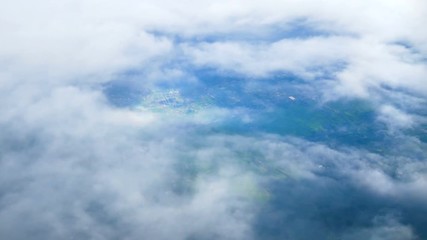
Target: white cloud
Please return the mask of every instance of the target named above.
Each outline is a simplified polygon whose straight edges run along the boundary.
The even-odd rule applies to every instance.
[[[9,112],[0,124],[6,131],[1,137],[0,187],[1,191],[0,236],[10,239],[19,239],[31,237],[35,239],[50,239],[70,237],[78,238],[101,239],[121,238],[136,239],[143,237],[159,239],[186,239],[192,236],[219,236],[223,239],[248,239],[251,235],[250,225],[253,213],[247,210],[251,205],[250,199],[236,195],[231,187],[233,182],[246,178],[248,174],[226,163],[222,163],[217,176],[194,179],[186,172],[178,173],[175,168],[184,161],[203,161],[202,157],[191,160],[187,155],[198,150],[189,148],[183,139],[188,132],[179,129],[181,124],[192,119],[169,121],[162,116],[148,112],[137,112],[109,107],[102,96],[93,92],[70,87],[58,88],[33,98],[23,99],[10,106],[3,105],[2,109]],[[180,188],[189,188],[188,193],[180,193]],[[25,96],[30,96],[32,92],[27,90]]]
[[[17,75],[32,73],[25,78],[37,78],[39,74],[46,82],[46,76],[57,78],[70,78],[82,76],[105,75],[132,68],[144,68],[146,63],[159,56],[169,60],[173,44],[169,39],[153,37],[146,31],[168,32],[180,35],[199,36],[221,33],[246,32],[256,35],[258,31],[274,26],[280,26],[283,30],[299,19],[305,19],[306,24],[313,28],[340,34],[350,34],[357,37],[349,41],[334,37],[323,39],[281,41],[262,47],[251,46],[244,42],[230,43],[214,43],[206,54],[205,59],[197,59],[198,62],[205,62],[218,56],[219,63],[230,64],[222,67],[259,74],[277,70],[290,70],[299,73],[307,67],[316,67],[320,61],[323,66],[334,60],[342,60],[343,54],[350,63],[349,70],[342,77],[344,82],[360,88],[368,81],[408,85],[412,88],[423,87],[422,80],[425,75],[425,65],[415,64],[415,66],[393,59],[394,54],[390,55],[387,44],[396,41],[406,41],[424,54],[427,32],[422,30],[422,23],[425,16],[425,3],[421,1],[353,1],[343,4],[338,1],[319,2],[307,0],[302,2],[270,0],[266,2],[250,1],[200,1],[196,3],[163,1],[137,1],[107,2],[70,0],[65,2],[57,3],[46,1],[31,3],[16,1],[3,4],[1,15],[2,43],[0,47],[2,65]],[[203,43],[201,48],[207,48]],[[210,56],[214,50],[214,56]]]
[[[316,68],[323,67],[327,68],[331,65],[338,64],[346,59],[346,54],[344,46],[354,43],[351,38],[341,37],[318,37],[305,40],[294,39],[288,40],[283,40],[269,44],[249,44],[238,42],[222,42],[208,44],[204,43],[199,46],[184,46],[192,60],[198,65],[212,65],[218,68],[246,75],[264,76],[279,71],[285,71],[294,73],[310,79],[316,76],[315,72],[311,71],[312,68]]]
[[[386,105],[380,108],[380,115],[378,119],[388,125],[391,130],[395,130],[401,128],[409,128],[414,126],[415,125],[415,121],[414,117],[390,105]]]

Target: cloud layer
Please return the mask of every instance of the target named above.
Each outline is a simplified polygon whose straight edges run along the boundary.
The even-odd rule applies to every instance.
[[[366,1],[262,1],[96,1],[67,0],[62,2],[44,1],[33,2],[15,1],[3,2],[0,12],[0,225],[0,239],[316,239],[426,239],[427,183],[426,167],[427,32],[423,26],[427,19],[427,4],[420,0]],[[284,93],[288,84],[306,95],[296,96],[296,106],[305,107],[304,97],[319,104],[316,108],[329,107],[330,102],[343,102],[349,111],[333,109],[328,112],[352,117],[353,105],[346,102],[356,99],[369,104],[364,124],[373,125],[387,151],[374,151],[365,145],[348,145],[345,141],[339,142],[319,125],[310,125],[310,129],[325,134],[322,138],[308,139],[254,127],[259,107],[263,114],[275,114],[291,101]],[[189,94],[201,90],[209,94],[204,99],[190,99]],[[245,96],[259,96],[242,105]],[[239,92],[231,87],[232,81],[238,81]],[[218,104],[222,96],[227,96],[225,104]],[[113,101],[117,92],[122,102]],[[266,99],[267,95],[274,95],[276,100]],[[244,131],[229,131],[233,127]]]

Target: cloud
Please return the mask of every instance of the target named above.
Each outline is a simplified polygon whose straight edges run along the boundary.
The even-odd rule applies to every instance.
[[[101,95],[70,87],[55,90],[32,101],[27,101],[24,109],[11,109],[10,118],[2,119],[1,126],[9,132],[1,135],[1,208],[0,219],[2,223],[0,234],[3,238],[20,239],[31,237],[35,239],[73,238],[102,239],[124,238],[131,239],[149,238],[168,239],[173,236],[180,240],[199,236],[205,238],[242,239],[250,237],[251,211],[246,211],[251,202],[237,197],[230,187],[231,183],[248,174],[223,163],[218,176],[193,178],[190,169],[177,173],[177,164],[184,164],[185,158],[180,149],[189,147],[176,138],[183,138],[176,128],[181,122],[175,122],[173,127],[150,112],[136,112],[109,107]],[[198,149],[189,149],[190,155]],[[16,113],[20,118],[19,122],[15,117]],[[200,157],[193,161],[203,161]]]
[[[377,42],[367,39],[342,36],[334,36],[330,37],[314,37],[306,39],[284,39],[276,42],[264,44],[255,43],[251,44],[236,42],[225,42],[203,43],[199,45],[184,47],[196,65],[209,66],[227,71],[249,76],[261,77],[279,72],[286,72],[294,74],[304,79],[321,81],[334,80],[334,89],[328,91],[338,97],[354,96],[359,97],[369,97],[374,94],[370,90],[388,86],[396,88],[403,88],[423,95],[427,92],[425,88],[424,80],[427,75],[425,64],[419,61],[407,62],[403,57],[415,58],[412,54],[402,47]]]
[[[409,115],[392,106],[388,105],[382,107],[380,111],[381,113],[379,120],[385,123],[390,126],[389,127],[390,129],[401,128],[409,128],[413,126],[415,121],[412,116]]]
[[[396,219],[392,216],[382,216],[374,219],[374,227],[370,228],[364,229],[356,233],[349,234],[343,238],[346,239],[360,239],[360,238],[377,240],[388,239],[407,239],[405,240],[413,239],[417,239],[413,232],[411,228],[400,223],[396,221]]]
[[[281,239],[337,238],[342,239],[408,239],[425,238],[426,188],[425,143],[404,131],[415,129],[424,123],[424,105],[427,92],[426,77],[427,32],[423,30],[427,9],[423,1],[330,1],[197,1],[92,1],[68,0],[63,2],[41,1],[36,2],[14,1],[4,2],[0,11],[0,130],[0,238],[7,239]],[[216,79],[237,76],[252,82],[286,73],[313,87],[324,101],[357,97],[370,101],[378,113],[376,120],[388,125],[391,150],[381,155],[365,149],[286,136],[271,135],[249,128],[245,134],[230,133],[221,128],[231,119],[248,113],[244,109],[208,104],[198,108],[190,102],[177,106],[163,105],[161,110],[151,105],[159,104],[158,100],[150,101],[148,92],[181,85],[185,88],[210,87],[198,72],[205,69],[213,70]],[[114,104],[106,88],[130,85],[140,96],[130,105]],[[256,82],[261,89],[275,88]],[[257,121],[245,115],[247,122]]]
[[[265,239],[287,236],[291,238],[309,239],[316,235],[325,236],[331,231],[338,236],[381,236],[397,232],[407,239],[414,234],[425,234],[417,225],[423,222],[414,218],[408,203],[412,202],[421,208],[425,199],[425,163],[402,157],[394,159],[351,149],[334,150],[324,145],[303,140],[268,135],[251,137],[204,133],[182,127],[192,122],[200,124],[199,116],[194,115],[169,121],[167,112],[161,113],[140,112],[111,107],[102,95],[72,87],[64,87],[35,98],[21,99],[25,108],[13,108],[1,124],[7,131],[1,139],[1,235],[9,239],[22,239],[30,236],[35,239],[50,239],[68,237],[94,239],[108,239],[121,238],[134,239],[145,238],[168,239],[172,236],[178,239],[247,239],[261,237],[264,231],[273,231]],[[375,209],[382,200],[387,207],[396,200],[403,201],[389,211],[401,211],[408,226],[399,223],[366,229],[363,225],[382,214]],[[392,179],[392,172],[400,170],[401,179]],[[368,214],[353,208],[353,203],[366,210]],[[268,227],[257,221],[281,224]],[[323,220],[327,216],[331,225],[325,225]],[[411,223],[417,230],[412,234]],[[20,115],[20,122],[12,116]],[[247,188],[242,187],[244,182],[249,184]],[[349,227],[345,221],[352,222]],[[271,211],[279,211],[271,215]]]
[[[309,69],[318,68],[325,68],[325,70],[332,65],[345,61],[343,49],[340,46],[348,45],[352,40],[344,37],[318,37],[318,38],[282,40],[277,42],[265,44],[250,44],[235,42],[227,42],[223,43],[219,42],[190,46],[185,48],[193,61],[198,65],[211,65],[217,68],[252,76],[252,75],[260,77],[281,71],[294,73],[300,75],[304,78],[312,79],[316,77],[316,72]]]
[[[303,2],[283,1],[278,2],[273,0],[261,3],[254,1],[215,2],[204,1],[194,4],[198,11],[190,11],[185,4],[166,1],[133,1],[100,3],[96,1],[70,1],[60,4],[48,2],[30,3],[7,3],[2,10],[2,27],[4,34],[0,49],[3,74],[4,83],[21,79],[46,82],[50,79],[55,82],[64,80],[106,82],[111,80],[112,74],[133,69],[149,69],[151,65],[160,66],[185,59],[196,66],[205,65],[249,75],[261,76],[279,71],[291,72],[309,79],[320,76],[329,68],[328,80],[334,80],[334,95],[368,97],[371,89],[384,86],[401,87],[425,95],[426,91],[424,81],[427,74],[425,64],[422,58],[426,51],[425,45],[427,34],[420,25],[425,15],[423,2],[414,0],[409,2],[393,1],[348,2],[344,5],[336,0],[323,3],[308,0]],[[286,32],[293,31],[298,37],[298,30],[292,30],[296,24],[312,29],[314,36],[307,39],[292,39],[292,32],[288,37]],[[183,44],[176,43],[171,35],[160,36],[152,32],[167,33],[183,37]],[[242,36],[248,36],[238,41],[225,41],[236,32]],[[220,36],[212,43],[204,42],[203,36]],[[268,41],[259,44],[250,40],[257,37]],[[201,43],[191,44],[198,38],[202,39]],[[316,32],[323,32],[326,36],[316,36]],[[399,46],[392,43],[406,43]]]
[[[227,146],[228,151],[235,151],[249,154],[244,158],[235,159],[257,173],[260,190],[268,192],[268,201],[260,204],[255,220],[256,238],[269,239],[312,239],[316,236],[323,238],[356,239],[363,236],[368,239],[388,239],[392,234],[401,239],[417,239],[417,235],[422,239],[426,233],[421,227],[424,222],[423,217],[418,217],[417,211],[426,212],[425,200],[426,194],[424,185],[425,175],[425,162],[406,157],[404,155],[382,156],[358,149],[333,149],[324,145],[293,138],[282,138],[272,135],[253,138],[237,136],[215,136],[207,139],[211,146]]]

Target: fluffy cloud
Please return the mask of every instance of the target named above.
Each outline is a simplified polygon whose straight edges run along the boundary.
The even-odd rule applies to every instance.
[[[383,156],[354,149],[332,149],[324,145],[291,138],[279,138],[275,136],[265,136],[254,138],[223,136],[216,136],[207,139],[215,149],[222,145],[227,146],[228,151],[238,151],[250,153],[247,167],[254,168],[261,186],[268,194],[268,201],[260,206],[255,219],[256,237],[266,239],[312,239],[316,237],[324,238],[357,239],[361,237],[369,239],[416,239],[425,235],[425,231],[420,229],[424,222],[422,215],[426,210],[424,203],[426,199],[425,182],[425,162],[399,155]]]
[[[406,89],[423,95],[427,92],[424,82],[427,75],[426,65],[422,62],[416,60],[417,56],[401,46],[379,42],[358,37],[332,36],[330,37],[314,37],[306,39],[286,39],[271,43],[256,43],[250,44],[239,42],[225,42],[203,43],[199,45],[189,46],[185,48],[193,61],[198,65],[210,66],[245,75],[261,77],[279,72],[290,72],[308,80],[334,80],[334,91],[329,91],[340,97],[347,96],[371,97],[370,90],[387,86]]]
[[[327,237],[328,233],[353,239],[357,236],[382,236],[385,240],[389,234],[400,234],[403,239],[412,239],[412,230],[395,219],[393,224],[373,224],[372,229],[363,227],[364,220],[370,222],[383,215],[389,205],[402,200],[391,211],[401,211],[404,221],[416,226],[423,221],[413,217],[407,202],[424,202],[426,197],[425,186],[425,163],[402,157],[392,161],[386,157],[350,149],[334,150],[324,145],[301,140],[271,136],[247,137],[215,134],[210,136],[187,130],[180,129],[185,120],[172,122],[144,112],[143,121],[134,121],[126,111],[105,106],[101,96],[67,87],[46,97],[45,101],[56,104],[40,113],[44,105],[39,102],[28,104],[20,122],[2,122],[2,127],[11,133],[2,135],[1,188],[2,193],[1,236],[11,239],[22,239],[30,236],[37,239],[70,237],[93,239],[109,239],[120,238],[133,239],[146,238],[167,239],[173,236],[178,239],[198,238],[245,239],[255,238],[264,231],[273,231],[273,235],[263,236],[267,238],[288,236],[293,239],[309,239],[316,235]],[[279,221],[286,227],[261,225],[261,231],[254,234],[252,226],[263,219],[267,222]],[[275,204],[281,204],[280,211],[272,215]],[[384,201],[385,209],[376,209],[379,201]],[[343,220],[353,222],[350,227],[338,222]],[[332,225],[324,225],[323,217],[328,217]],[[359,205],[361,212],[352,208],[353,203]],[[255,186],[243,187],[249,180]],[[399,171],[397,178],[393,177],[395,171]],[[256,202],[261,198],[268,202]]]
[[[155,3],[148,1],[103,2],[93,1],[71,1],[55,3],[49,1],[34,3],[15,2],[3,4],[1,26],[3,34],[0,49],[4,80],[11,74],[12,81],[16,81],[16,77],[44,81],[51,77],[56,81],[60,79],[109,81],[112,74],[133,69],[148,69],[154,61],[166,64],[170,61],[179,61],[183,58],[194,63],[256,76],[282,71],[294,73],[310,79],[319,75],[319,68],[333,69],[330,77],[336,82],[335,91],[338,95],[367,96],[370,88],[386,85],[405,88],[426,95],[424,80],[427,74],[423,56],[426,52],[427,32],[421,27],[427,9],[422,1],[390,1],[350,2],[343,4],[337,1],[320,2],[307,0],[302,2],[285,1],[277,2],[272,0],[267,2],[247,1],[220,2],[204,1],[190,4],[198,11],[192,11],[182,2],[159,1]],[[309,29],[305,39],[299,39],[299,29],[302,25]],[[210,44],[203,40],[206,35],[219,39]],[[178,36],[185,40],[183,45],[175,43],[173,36]],[[224,41],[229,36],[238,36],[240,41]],[[172,50],[184,47],[184,53]],[[193,44],[192,40],[201,38],[201,42]],[[250,39],[262,40],[259,44]],[[318,33],[329,35],[318,37]],[[279,39],[272,42],[267,39]],[[336,64],[342,64],[337,69]]]
[[[179,239],[201,236],[207,238],[211,236],[226,239],[243,239],[249,237],[251,212],[244,210],[250,206],[250,201],[238,198],[230,187],[231,183],[248,174],[224,163],[216,176],[195,179],[188,171],[177,172],[177,164],[185,164],[185,156],[179,151],[186,151],[176,138],[183,138],[175,126],[168,126],[153,114],[110,108],[102,97],[91,92],[68,87],[58,89],[33,101],[26,101],[24,109],[11,109],[10,118],[3,119],[1,125],[5,131],[1,138],[1,210],[0,217],[1,225],[0,234],[3,238],[20,239],[31,237],[37,239],[67,238],[104,239],[122,238],[133,239],[145,238],[168,239],[173,236]]]

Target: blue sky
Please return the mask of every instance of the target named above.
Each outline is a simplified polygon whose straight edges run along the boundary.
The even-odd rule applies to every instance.
[[[197,1],[84,1],[76,0],[27,2],[18,0],[3,3],[0,12],[0,176],[0,239],[195,239],[283,239],[406,240],[427,239],[427,161],[427,33],[425,29],[427,6],[423,0],[327,1],[304,0],[300,1]]]

